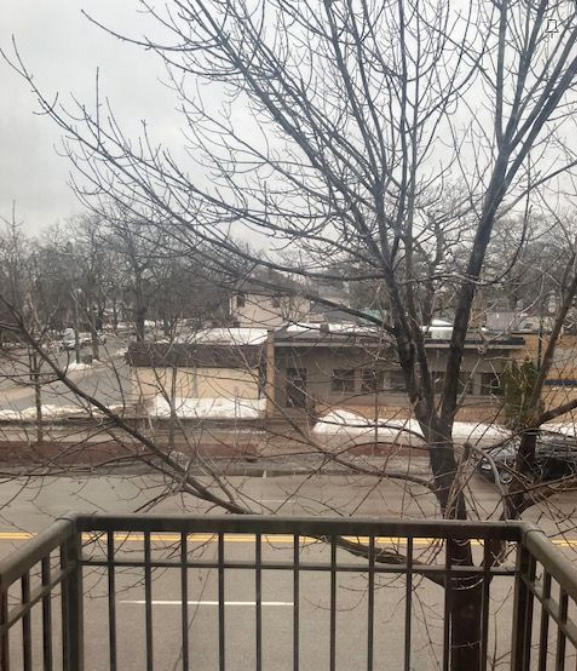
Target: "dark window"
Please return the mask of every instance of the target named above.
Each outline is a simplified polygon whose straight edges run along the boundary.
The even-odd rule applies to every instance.
[[[387,380],[388,388],[393,392],[397,393],[406,391],[406,387],[405,378],[403,372],[399,370],[400,371],[392,371],[387,374]]]
[[[246,302],[246,296],[244,293],[240,293],[236,295],[236,304],[237,308],[240,308],[245,306]]]
[[[332,373],[331,386],[331,391],[336,392],[355,392],[355,369],[334,369]]]
[[[461,372],[459,375],[459,395],[465,391],[467,395],[473,394],[473,379],[470,373],[466,372]]]
[[[495,373],[483,373],[481,377],[481,382],[482,386],[481,393],[484,395],[502,395],[503,393],[500,376]]]
[[[383,390],[384,385],[384,371],[376,369],[369,369],[367,368],[362,370],[361,393],[376,393]]]
[[[287,368],[286,374],[287,406],[297,408],[306,408],[307,402],[307,394],[306,383],[307,373],[306,369],[298,368]]]
[[[434,393],[437,394],[441,394],[443,389],[445,380],[445,376],[444,372],[432,372],[433,381],[433,385]]]
[[[276,296],[275,295],[272,299],[272,307],[276,308],[280,308],[281,307],[280,298]]]

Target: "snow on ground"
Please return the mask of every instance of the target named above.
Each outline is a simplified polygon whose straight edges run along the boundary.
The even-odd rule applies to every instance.
[[[174,398],[174,405],[177,416],[183,418],[240,419],[255,419],[261,416],[264,412],[266,404],[266,399],[245,399],[237,398],[233,399],[219,398]],[[158,396],[154,399],[150,414],[159,417],[169,417],[171,413],[170,405],[164,397]]]
[[[90,408],[78,405],[72,406],[59,406],[45,403],[42,407],[42,419],[47,420],[77,415],[87,416],[91,414],[96,417],[104,414],[96,408],[88,409]],[[27,421],[36,419],[36,406],[30,406],[22,410],[6,409],[0,409],[0,420]],[[126,408],[125,404],[112,404],[107,406],[110,411],[118,415],[122,415]]]
[[[455,421],[453,427],[453,439],[459,442],[469,442],[473,444],[486,443],[486,442],[495,443],[507,439],[512,433],[502,425],[494,424],[493,425],[481,423]]]
[[[93,368],[93,365],[84,363],[70,362],[67,367],[67,371],[71,372],[72,371],[91,369]]]
[[[79,406],[58,406],[47,404],[42,406],[42,415],[43,419],[51,419],[60,417],[86,413],[88,411],[84,408]],[[22,410],[4,409],[0,410],[0,420],[32,420],[36,418],[36,407],[32,406]]]
[[[326,414],[314,425],[313,432],[317,434],[349,435],[354,437],[365,436],[369,439],[374,437],[376,427],[378,431],[378,440],[385,442],[397,442],[401,439],[405,442],[412,439],[418,442],[422,441],[422,434],[417,420],[391,420],[379,419],[375,428],[375,421],[349,411],[337,410]]]
[[[572,422],[561,422],[559,423],[548,423],[541,425],[543,430],[556,432],[564,435],[573,437],[577,437],[577,427],[576,423]]]
[[[328,413],[321,418],[314,427],[313,432],[319,434],[348,435],[356,439],[360,436],[365,436],[372,439],[375,434],[375,421],[349,411],[337,410]],[[497,443],[509,437],[510,433],[504,426],[471,422],[454,422],[453,439],[458,442],[470,442],[475,445]],[[384,442],[420,442],[422,438],[422,433],[417,420],[393,420],[379,419],[377,423],[378,435],[378,440]]]

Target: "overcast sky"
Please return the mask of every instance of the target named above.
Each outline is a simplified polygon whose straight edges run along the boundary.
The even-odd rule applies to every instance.
[[[152,54],[121,44],[90,23],[80,12],[85,10],[101,21],[119,30],[140,36],[146,29],[146,20],[136,13],[138,5],[137,0],[0,0],[0,44],[4,50],[11,51],[11,37],[15,37],[21,54],[40,87],[48,93],[58,92],[62,101],[70,100],[70,93],[83,101],[94,101],[95,69],[100,68],[101,89],[110,99],[119,116],[130,126],[143,117],[153,123],[158,137],[175,132],[174,100],[157,80],[164,74],[162,68]],[[58,221],[63,221],[82,209],[68,185],[70,164],[56,153],[61,133],[49,119],[33,114],[38,107],[27,86],[4,62],[0,62],[0,79],[2,86],[0,102],[0,216],[9,217],[15,200],[18,219],[25,222],[27,230],[36,232]]]

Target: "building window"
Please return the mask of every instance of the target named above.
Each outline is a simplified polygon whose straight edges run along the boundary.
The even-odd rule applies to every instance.
[[[306,408],[307,404],[307,373],[306,369],[300,368],[287,368],[286,375],[287,406],[291,408]]]
[[[332,372],[331,387],[331,391],[336,392],[355,392],[355,369],[334,369]]]
[[[387,381],[388,387],[393,393],[397,393],[406,392],[406,384],[404,375],[402,371],[398,370],[399,371],[390,371],[387,375]]]
[[[375,369],[366,368],[362,370],[361,393],[377,393],[383,390],[384,386],[384,371]]]
[[[241,308],[245,306],[246,302],[246,295],[243,293],[238,293],[236,296],[236,306],[237,308]]]
[[[445,372],[436,372],[432,372],[433,382],[433,390],[435,394],[441,394],[443,390],[445,381]]]
[[[467,395],[472,395],[474,390],[473,378],[471,374],[467,372],[460,372],[459,375],[459,394],[466,392]]]
[[[275,308],[280,308],[281,306],[280,298],[277,296],[273,296],[272,299],[272,307]]]
[[[482,395],[495,395],[499,396],[503,395],[503,391],[501,383],[501,377],[496,373],[493,372],[489,373],[483,373],[481,376],[481,385],[482,383],[481,391]]]

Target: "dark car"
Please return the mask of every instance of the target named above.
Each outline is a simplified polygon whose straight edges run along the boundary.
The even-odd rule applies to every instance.
[[[535,476],[541,480],[553,480],[568,476],[577,474],[577,438],[549,431],[539,431],[537,435],[534,464],[531,469]],[[520,441],[520,437],[513,437],[496,449],[487,451],[491,456],[494,462],[500,482],[507,485],[512,479],[515,468]],[[483,476],[495,482],[495,472],[489,460],[484,458],[480,460],[479,469]]]

